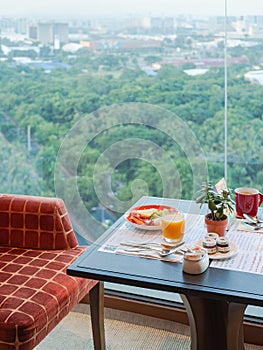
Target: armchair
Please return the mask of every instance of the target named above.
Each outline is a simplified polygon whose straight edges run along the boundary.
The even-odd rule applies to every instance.
[[[20,195],[4,194],[0,196],[0,350],[32,350],[85,296],[89,293],[94,345],[95,350],[105,350],[105,344],[103,310],[103,284],[94,280],[73,277],[66,274],[66,269],[87,247],[79,247],[66,209],[62,199]]]

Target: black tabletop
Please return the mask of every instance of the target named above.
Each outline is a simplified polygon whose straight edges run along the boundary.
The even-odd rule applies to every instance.
[[[263,306],[263,275],[215,268],[210,267],[203,273],[199,275],[190,275],[183,272],[181,263],[173,263],[119,254],[110,254],[97,249],[123,224],[123,216],[98,240],[86,251],[68,268],[67,273],[74,276],[90,278],[98,280],[152,289],[178,293],[195,295],[213,299],[226,300],[239,303]],[[160,203],[174,206],[188,212],[196,213],[200,212],[200,208],[190,201],[178,201],[167,199],[144,197],[135,205],[151,203]]]

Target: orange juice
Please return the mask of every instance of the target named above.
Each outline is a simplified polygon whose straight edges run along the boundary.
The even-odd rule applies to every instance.
[[[173,213],[175,214],[170,214],[163,217],[162,220],[162,232],[165,240],[170,243],[175,242],[179,242],[183,240],[185,223],[184,217],[182,213]]]

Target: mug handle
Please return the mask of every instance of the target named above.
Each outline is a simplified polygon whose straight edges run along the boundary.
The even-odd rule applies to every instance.
[[[259,193],[259,207],[263,201],[263,194],[261,193]]]

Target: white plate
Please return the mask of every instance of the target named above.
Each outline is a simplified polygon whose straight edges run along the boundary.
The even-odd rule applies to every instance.
[[[127,222],[134,227],[143,230],[154,231],[161,230],[161,217],[155,219],[156,223],[156,225],[145,225],[137,224],[133,222],[128,219],[129,215],[132,210],[140,210],[154,208],[161,210],[166,209],[177,212],[178,210],[175,208],[169,206],[163,205],[152,204],[148,204],[146,205],[138,206],[138,207],[130,209],[129,211],[124,214],[124,217]]]
[[[129,214],[130,213],[126,213],[124,216],[127,222],[132,226],[139,229],[144,230],[153,231],[157,231],[162,229],[161,226],[161,224],[151,225],[143,225],[137,224],[132,222],[127,219]]]
[[[233,257],[234,256],[238,253],[238,249],[235,243],[231,242],[230,243],[230,251],[225,253],[218,252],[213,254],[208,254],[209,258],[209,259],[216,260],[221,260]],[[202,247],[202,241],[199,241],[196,243]]]

